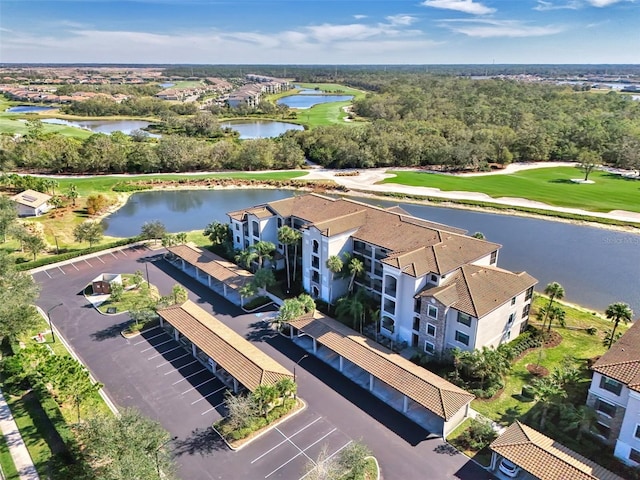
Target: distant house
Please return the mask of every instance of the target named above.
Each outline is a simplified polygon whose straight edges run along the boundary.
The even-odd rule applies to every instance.
[[[18,215],[22,217],[33,216],[39,216],[45,213],[51,209],[51,205],[48,203],[52,196],[32,190],[26,190],[10,198],[17,204]]]
[[[490,446],[492,453],[491,469],[499,473],[501,478],[516,478],[524,480],[534,479],[545,480],[622,480],[622,478],[561,444],[522,423],[516,421],[505,430]]]
[[[591,368],[594,372],[586,403],[596,411],[597,417],[594,432],[601,441],[615,448],[614,455],[631,466],[640,466],[640,324],[637,320],[632,326]]]
[[[105,274],[98,275],[92,282],[93,294],[110,294],[112,284],[117,283],[122,284],[122,276],[119,274]]]

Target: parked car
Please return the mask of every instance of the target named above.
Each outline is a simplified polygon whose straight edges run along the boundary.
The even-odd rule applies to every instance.
[[[503,458],[499,465],[499,469],[502,473],[510,478],[516,478],[520,472],[520,468],[510,461],[504,458]]]

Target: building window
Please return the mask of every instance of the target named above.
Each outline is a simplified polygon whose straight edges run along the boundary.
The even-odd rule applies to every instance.
[[[320,279],[319,272],[315,271],[312,271],[312,279],[311,277],[312,282],[316,283],[320,283]]]
[[[497,250],[491,253],[490,260],[490,265],[492,265],[496,263],[497,259]]]
[[[436,354],[435,353],[435,346],[434,344],[427,341],[425,341],[424,349],[425,353],[432,355]]]
[[[397,281],[395,277],[386,275],[388,276],[385,276],[385,294],[394,297],[396,296]]]
[[[469,335],[466,334],[459,331],[456,331],[455,336],[455,340],[458,342],[463,344],[467,346],[469,345]]]
[[[426,334],[430,336],[435,337],[436,333],[436,329],[435,325],[428,323],[426,329]]]
[[[526,301],[531,299],[533,294],[533,286],[529,288],[526,293],[525,300]]]
[[[621,394],[622,387],[622,383],[616,381],[612,379],[602,375],[600,383],[600,388],[608,391],[618,396]]]
[[[312,297],[314,298],[318,298],[319,296],[319,290],[317,286],[313,286],[312,289]]]
[[[634,462],[640,464],[640,451],[637,450],[632,448],[630,451],[629,456],[628,458]]]
[[[384,302],[384,308],[383,306],[384,311],[393,315],[395,315],[395,309],[396,305],[395,302],[389,299],[385,299]]]
[[[431,282],[436,283],[438,282],[438,278],[437,275],[431,274],[430,276],[430,280]]]
[[[615,417],[616,411],[616,406],[612,404],[601,399],[597,399],[595,405],[596,411],[612,418]]]
[[[634,435],[636,438],[640,439],[640,425],[637,425],[636,428]]]
[[[388,331],[392,333],[394,333],[394,328],[395,320],[387,316],[383,316],[381,324],[383,328]]]
[[[238,236],[236,236],[236,243],[238,243],[239,245],[240,241],[240,237]]]
[[[608,439],[610,435],[610,427],[607,426],[599,422],[597,422],[594,426],[595,430],[595,433],[605,438],[606,439]]]
[[[513,297],[511,300],[511,304],[512,306],[516,304],[516,297]]]
[[[413,325],[412,327],[414,331],[419,331],[420,327],[420,320],[418,317],[414,317],[413,320]]]
[[[320,261],[318,256],[312,255],[312,267],[318,269],[319,269],[320,265]]]
[[[515,312],[509,315],[508,322],[507,324],[510,325],[512,324],[514,320],[516,315]]]
[[[421,299],[419,296],[418,298],[414,298],[414,313],[418,314],[420,313],[421,305]]]
[[[258,222],[253,221],[252,224],[253,236],[255,237],[259,237],[260,232],[259,230],[259,226]]]
[[[237,223],[235,223],[235,228],[238,232],[240,229],[240,225]]]
[[[432,318],[436,319],[438,316],[438,308],[432,305],[428,305],[427,308],[427,315]]]
[[[280,228],[283,226],[283,222],[282,218],[277,218],[277,227]]]
[[[313,253],[317,254],[319,251],[319,242],[317,240],[313,240]]]
[[[530,304],[526,304],[523,309],[522,316],[523,319],[529,315],[530,308]]]
[[[468,315],[464,313],[460,312],[458,312],[458,316],[457,321],[462,324],[468,327],[472,326],[471,325],[471,317]]]

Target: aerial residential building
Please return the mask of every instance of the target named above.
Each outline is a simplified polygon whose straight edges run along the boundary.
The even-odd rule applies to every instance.
[[[228,213],[235,248],[245,249],[261,240],[275,243],[282,254],[285,246],[278,244],[277,233],[280,227],[287,225],[302,232],[301,256],[303,287],[315,298],[332,301],[346,293],[348,281],[331,273],[326,264],[328,257],[348,254],[361,260],[364,266],[364,273],[355,283],[381,304],[380,334],[396,342],[404,342],[438,357],[453,347],[470,350],[486,346],[496,346],[514,339],[527,326],[530,303],[536,279],[525,273],[515,273],[496,267],[500,245],[466,235],[464,230],[416,218],[397,207],[385,209],[346,199],[334,199],[314,194],[307,194]]]
[[[597,419],[593,431],[600,440],[615,448],[614,455],[631,466],[640,466],[640,326],[637,321],[632,326],[592,367],[594,372],[586,403],[596,411]]]
[[[48,202],[53,196],[32,190],[27,190],[11,197],[11,199],[16,203],[18,215],[22,217],[31,216],[39,216],[45,213],[51,209],[51,206]]]

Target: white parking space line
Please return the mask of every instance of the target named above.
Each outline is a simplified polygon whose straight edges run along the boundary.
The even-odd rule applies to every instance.
[[[167,343],[174,341],[173,339],[169,339],[169,340],[162,342],[157,345],[152,346],[145,349],[140,352],[143,353],[145,352],[156,348]]]
[[[58,266],[57,268],[61,271],[59,272],[62,272],[63,275],[66,275],[66,273],[61,269],[62,268]]]
[[[193,402],[190,404],[193,405],[201,401],[227,388],[228,387],[224,386],[212,392]]]
[[[178,360],[187,356],[190,356],[191,354],[187,352],[185,354],[175,358],[174,359],[165,361],[155,367],[157,370],[157,368],[161,368]]]
[[[203,385],[212,381],[212,380],[216,380],[216,377],[212,377],[207,380],[199,384],[188,389],[181,393],[181,395],[183,395],[190,391],[191,391],[198,388]],[[226,387],[222,387],[223,390]],[[218,392],[220,390],[219,388]]]
[[[75,264],[76,263],[71,263],[71,265],[77,270],[75,271],[79,271],[79,270]]]
[[[135,343],[132,345],[136,346],[149,341],[160,336],[165,335],[164,331],[160,333],[147,339],[142,340]]]
[[[225,400],[217,405],[209,409],[202,413],[201,412],[201,416],[203,416],[211,411],[216,409],[225,404]]]
[[[306,456],[309,460],[313,462],[314,461],[304,452],[317,444],[323,440],[331,434],[337,430],[337,428],[335,428],[329,432],[301,451],[299,447],[291,442],[295,446],[299,449],[300,453],[297,454],[286,462],[264,477],[265,479],[269,477],[294,460],[301,455]],[[274,429],[282,434],[277,428]]]
[[[113,257],[117,259],[118,258],[113,252],[109,252]]]
[[[124,255],[124,256],[128,256],[125,252],[124,250],[122,250],[118,251]]]
[[[153,359],[171,352],[182,348],[182,347],[183,346],[179,345],[175,347],[163,352],[160,352],[147,358],[149,360]]]
[[[279,433],[285,437],[285,440],[284,440],[261,455],[250,462],[252,464],[259,460],[280,446],[285,443],[286,443],[289,438],[292,438],[303,431],[317,422],[322,419],[322,417],[318,417],[310,423],[300,429],[294,433],[289,437],[286,436],[279,431]]]
[[[49,276],[49,274],[45,269],[44,272],[50,279],[52,278],[50,274]]]
[[[346,444],[341,447],[325,459],[324,462],[328,461],[329,460],[345,448],[352,443],[352,440],[349,440]],[[312,469],[300,478],[299,480],[303,480],[305,478],[315,470],[315,469],[316,468]]]
[[[288,437],[287,436],[287,441],[297,449],[298,449],[300,453],[304,455],[307,459],[315,464],[314,460],[310,457],[296,444]],[[338,428],[334,428],[333,430],[323,437],[324,438],[332,433]],[[276,426],[275,429],[279,433],[284,436],[284,435]]]
[[[85,259],[84,258],[85,263],[86,263],[91,267],[93,266]]]
[[[194,376],[206,371],[205,367],[202,369],[197,371],[185,377],[184,377],[177,381],[171,385],[175,385]],[[198,362],[197,360],[195,361],[190,363],[171,372],[165,373],[165,375],[167,375],[174,372],[178,372],[181,369]]]
[[[104,264],[105,263],[101,258],[99,255],[98,257],[94,257],[96,258],[101,262]]]

